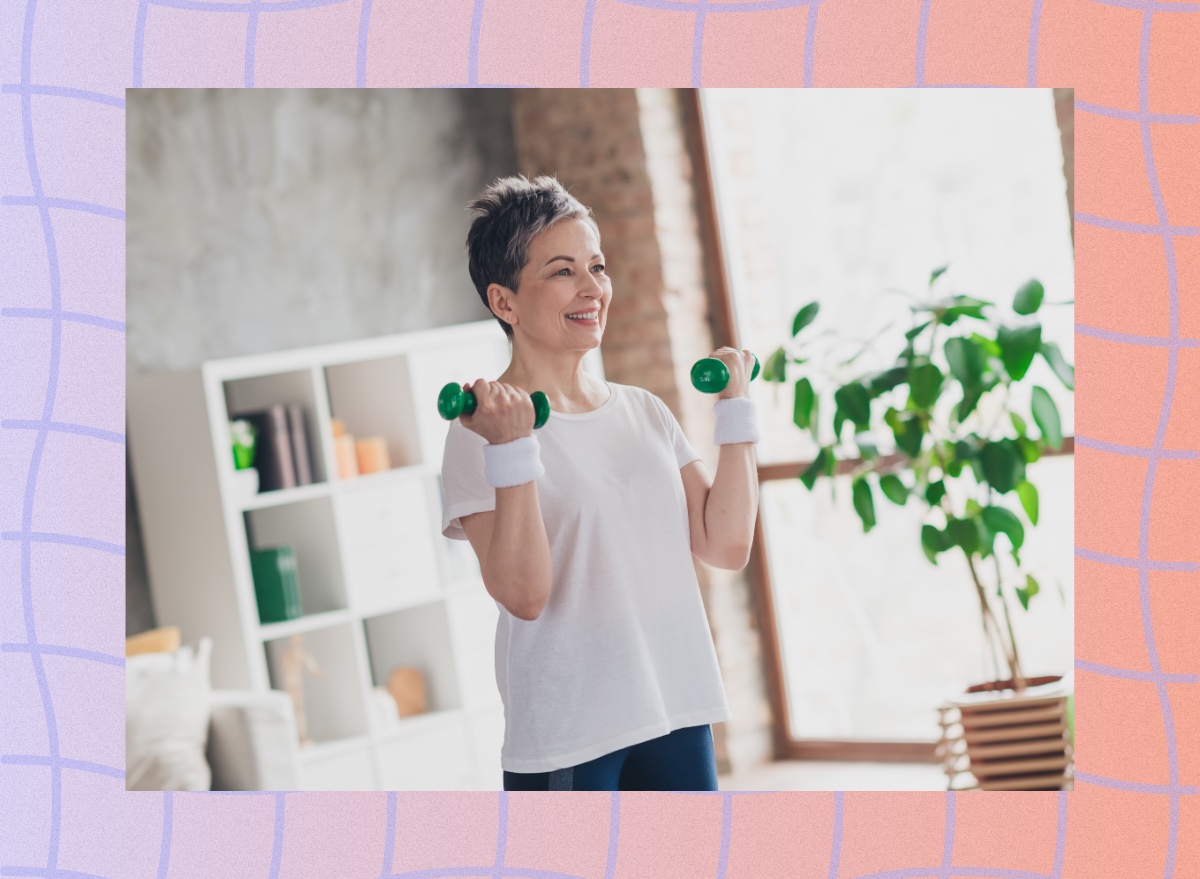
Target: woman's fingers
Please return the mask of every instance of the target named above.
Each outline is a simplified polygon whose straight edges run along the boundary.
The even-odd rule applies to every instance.
[[[731,396],[742,396],[747,393],[749,380],[753,367],[753,354],[747,349],[741,349],[725,346],[715,351],[711,356],[720,360],[726,365],[730,374],[730,381],[724,390],[719,394],[720,398]]]
[[[469,419],[463,422],[465,426],[494,443],[502,443],[527,435],[534,420],[534,409],[531,397],[526,392],[507,383],[482,379],[476,380],[469,388],[476,398],[476,409]]]

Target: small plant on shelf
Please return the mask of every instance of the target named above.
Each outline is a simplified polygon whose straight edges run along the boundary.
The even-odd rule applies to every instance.
[[[820,451],[799,478],[811,492],[820,478],[849,471],[852,505],[866,533],[876,525],[876,501],[880,496],[899,506],[914,502],[924,507],[923,524],[914,538],[933,565],[948,551],[962,559],[979,602],[984,636],[993,660],[999,655],[1007,667],[1009,678],[985,686],[1020,691],[1043,680],[1030,680],[1023,669],[1012,622],[1012,601],[1027,609],[1042,586],[1021,562],[1027,528],[1039,523],[1039,496],[1025,469],[1047,451],[1063,447],[1059,412],[1048,390],[1032,383],[1027,374],[1036,357],[1042,357],[1065,387],[1074,390],[1074,369],[1054,343],[1044,340],[1038,316],[1046,291],[1036,279],[1023,284],[1012,299],[1012,315],[999,316],[995,303],[965,295],[941,293],[946,266],[931,272],[927,298],[911,306],[912,323],[896,361],[879,370],[865,371],[855,364],[878,342],[879,335],[836,364],[831,347],[817,341],[830,335],[804,332],[818,319],[819,303],[808,303],[794,316],[791,338],[771,355],[763,368],[763,380],[794,384],[794,425],[811,434]],[[820,418],[832,406],[832,419]]]

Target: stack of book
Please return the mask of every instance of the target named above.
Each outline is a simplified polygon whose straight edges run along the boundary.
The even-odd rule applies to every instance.
[[[1072,747],[1068,734],[1066,693],[1044,693],[1040,687],[1021,693],[990,694],[982,693],[951,702],[939,708],[942,736],[937,749],[951,790],[1062,790],[1071,787]]]
[[[260,410],[231,414],[230,418],[250,421],[257,430],[257,440],[253,465],[259,472],[259,492],[269,491],[306,485],[313,482],[313,468],[303,405],[293,402],[272,405]]]

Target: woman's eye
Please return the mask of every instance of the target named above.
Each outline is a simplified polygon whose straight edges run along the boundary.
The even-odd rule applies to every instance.
[[[594,271],[598,269],[601,274],[605,271],[605,264],[598,264],[592,268]]]

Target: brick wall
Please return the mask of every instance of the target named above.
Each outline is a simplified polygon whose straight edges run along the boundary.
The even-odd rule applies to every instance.
[[[678,92],[667,89],[609,90],[536,89],[513,92],[513,125],[519,167],[524,175],[553,174],[582,202],[591,207],[601,231],[614,293],[602,349],[606,373],[612,381],[644,387],[661,397],[672,411],[713,475],[719,452],[712,444],[712,399],[691,389],[688,375],[693,362],[714,350],[704,258]],[[747,573],[713,569],[697,561],[697,571],[734,719],[713,729],[720,768],[742,771],[771,757],[771,717]]]
[[[1073,242],[1074,190],[1073,160],[1074,156],[1074,111],[1073,88],[1057,88],[1053,90],[1056,118],[1060,132],[1064,160],[1063,165],[1066,180],[1068,207],[1071,219],[1071,233]]]

